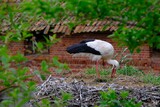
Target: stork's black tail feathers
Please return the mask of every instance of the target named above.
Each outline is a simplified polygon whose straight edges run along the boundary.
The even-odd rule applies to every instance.
[[[71,54],[82,53],[88,53],[97,55],[101,55],[101,53],[93,48],[89,46],[88,47],[86,43],[78,43],[80,44],[75,44],[71,46],[67,47],[66,51]]]
[[[87,44],[74,44],[74,45],[67,47],[66,51],[71,54],[79,53],[84,52],[85,52],[85,48],[86,46],[85,45]]]
[[[87,52],[91,50],[92,49],[88,49],[91,47],[88,47],[86,43],[89,42],[94,41],[94,39],[89,39],[85,40],[82,40],[79,44],[75,44],[71,46],[67,47],[66,51],[71,54],[79,53],[84,52],[85,53],[89,53]]]

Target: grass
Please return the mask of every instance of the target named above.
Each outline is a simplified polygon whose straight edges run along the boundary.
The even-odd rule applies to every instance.
[[[141,78],[141,80],[145,83],[149,83],[155,85],[160,85],[160,76],[157,76],[152,73],[148,73],[150,74],[144,74]]]
[[[142,82],[155,85],[160,85],[160,75],[158,76],[157,74],[157,76],[152,73],[150,73],[144,74],[143,71],[139,70],[132,66],[125,66],[121,69],[120,69],[116,71],[120,74],[131,76],[135,76],[139,78]]]
[[[135,67],[129,66],[125,66],[122,68],[117,70],[117,74],[120,74],[129,76],[133,76],[136,75],[134,76],[145,74],[140,70],[136,69]],[[111,69],[105,69],[101,68],[99,71],[101,76],[104,76],[112,74],[111,73]],[[96,70],[93,66],[93,68],[88,68],[84,71],[86,71],[86,74],[91,75],[95,75],[96,74]]]
[[[117,70],[117,74],[121,75],[134,76],[138,78],[138,79],[144,83],[156,85],[160,85],[160,75],[158,76],[157,74],[157,76],[152,73],[148,73],[146,74],[142,71],[132,66],[125,66],[122,68]],[[100,71],[99,71],[102,78],[102,79],[106,78],[104,79],[109,79],[107,78],[106,77],[111,74],[111,69],[102,69],[101,67]],[[90,75],[96,75],[96,70],[93,66],[93,68],[88,68],[85,70],[85,74]]]
[[[122,68],[117,70],[117,73],[120,74],[130,76],[136,76],[144,74],[143,71],[139,70],[132,66],[125,66]]]
[[[107,82],[111,81],[111,78],[108,78],[108,75],[110,75],[110,73],[109,69],[102,69],[102,67],[99,71],[101,78],[101,79],[96,78],[95,81],[96,82]],[[85,70],[85,74],[89,75],[93,75],[96,76],[96,69],[94,68],[88,68]]]
[[[126,75],[131,76],[135,76],[139,78],[139,80],[140,80],[145,83],[156,85],[160,85],[160,75],[158,76],[157,76],[152,73],[148,73],[146,74],[142,72],[144,71],[139,70],[132,66],[125,66],[121,69],[117,70],[118,74]]]
[[[96,69],[94,68],[87,68],[85,71],[86,74],[91,75],[96,75]],[[106,76],[110,74],[110,71],[106,69],[102,69],[102,67],[99,71],[101,76]]]

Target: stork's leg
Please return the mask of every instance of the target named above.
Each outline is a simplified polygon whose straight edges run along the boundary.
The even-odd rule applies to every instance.
[[[103,59],[102,62],[103,67],[107,66],[106,65],[105,61]]]
[[[116,74],[116,69],[117,68],[113,67],[111,75],[111,78],[114,78]]]
[[[96,71],[98,79],[100,79],[100,75],[98,67],[99,67],[99,63],[100,62],[96,61]]]

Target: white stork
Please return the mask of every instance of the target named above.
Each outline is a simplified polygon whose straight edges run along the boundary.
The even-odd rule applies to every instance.
[[[91,61],[96,61],[96,70],[98,78],[100,79],[100,73],[98,72],[98,68],[99,60],[102,59],[102,60],[107,62],[109,64],[113,65],[112,69],[111,78],[115,77],[116,71],[116,70],[119,66],[119,62],[117,60],[113,60],[110,58],[112,58],[114,53],[114,49],[112,45],[109,43],[108,42],[96,39],[90,39],[88,40],[84,40],[77,44],[72,45],[68,47],[66,51],[71,54],[73,54],[73,56],[82,56],[89,57],[89,59],[93,60]]]

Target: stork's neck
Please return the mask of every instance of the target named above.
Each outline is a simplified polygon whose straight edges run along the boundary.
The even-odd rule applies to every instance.
[[[113,60],[109,59],[111,60],[107,60],[108,64],[110,64],[116,67],[116,69],[119,68],[119,62],[117,60]]]

